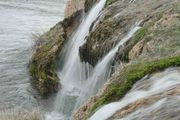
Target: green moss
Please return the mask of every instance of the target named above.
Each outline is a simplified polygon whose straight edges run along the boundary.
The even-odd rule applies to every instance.
[[[159,12],[156,16],[155,21],[157,21],[161,19],[163,17],[164,13],[165,12]]]
[[[118,0],[107,0],[106,2],[106,6],[105,4],[106,8],[107,6],[112,4],[113,3],[117,1]]]
[[[58,82],[59,80],[56,74],[55,69],[55,63],[59,49],[55,50],[53,48],[55,45],[61,48],[61,43],[62,45],[63,38],[59,37],[55,37],[53,40],[48,31],[44,36],[40,36],[39,40],[40,39],[43,39],[47,41],[45,43],[41,43],[35,51],[30,61],[29,66],[29,71],[30,75],[32,78],[33,82],[37,88],[37,89],[42,97],[48,97],[48,95],[57,91],[59,83]]]
[[[156,15],[146,23],[144,25],[142,28],[138,30],[132,38],[132,39],[125,49],[124,49],[122,54],[120,55],[120,59],[123,61],[128,62],[129,60],[128,56],[129,52],[133,47],[135,45],[140,41],[144,39],[145,41],[146,42],[147,42],[153,39],[152,35],[151,37],[150,34],[152,31],[150,29],[153,25],[154,27],[154,24],[162,18],[164,14],[164,12],[159,12],[157,13],[156,14]]]
[[[178,2],[180,1],[176,2],[172,5],[172,9],[175,11],[179,11],[180,9],[180,2]]]
[[[136,43],[143,39],[143,38],[146,34],[148,32],[148,28],[147,27],[143,27],[139,29],[135,34],[135,35],[132,40]]]
[[[139,63],[130,65],[123,69],[119,75],[116,80],[112,81],[112,82],[108,87],[104,93],[103,97],[100,98],[89,111],[89,114],[87,115],[92,115],[98,108],[108,103],[118,100],[124,96],[132,87],[134,84],[135,83],[146,75],[163,70],[169,67],[176,66],[180,66],[180,56],[177,56],[173,57],[165,58],[154,61],[143,63]]]
[[[33,74],[33,77],[36,73],[36,68],[35,63],[34,65],[33,63],[29,65],[29,70],[32,76]]]
[[[123,51],[122,55],[120,57],[121,60],[124,61],[128,61],[129,59],[128,60],[128,55],[129,51],[133,48],[133,46],[143,39],[144,37],[148,32],[148,27],[146,26],[141,28],[135,33],[135,34],[132,39],[130,43]]]

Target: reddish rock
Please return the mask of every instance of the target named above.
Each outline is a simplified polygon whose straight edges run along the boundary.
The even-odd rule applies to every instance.
[[[79,10],[84,9],[84,4],[85,0],[68,0],[67,3],[65,10],[65,18],[69,17],[70,16],[74,13]]]

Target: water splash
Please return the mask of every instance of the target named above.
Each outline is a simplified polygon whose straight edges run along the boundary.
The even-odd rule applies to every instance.
[[[149,89],[147,90],[140,90],[132,89],[122,100],[118,102],[114,102],[106,105],[104,106],[100,109],[93,115],[92,116],[89,120],[105,120],[110,117],[117,111],[131,103],[135,102],[136,100],[150,96],[164,91],[171,87],[172,86],[179,84],[180,84],[180,75],[178,71],[168,72],[170,71],[164,71],[166,72],[162,73],[161,77],[157,79],[157,78],[148,79],[152,82],[152,83]],[[141,82],[143,81],[139,81],[137,84]],[[146,82],[145,83],[146,85]]]

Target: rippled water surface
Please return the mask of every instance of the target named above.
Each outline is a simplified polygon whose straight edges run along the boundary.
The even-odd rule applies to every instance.
[[[32,33],[41,33],[46,31],[55,24],[59,21],[63,19],[64,9],[66,0],[0,0],[0,109],[4,108],[15,107],[31,108],[32,107],[37,106],[38,103],[34,96],[34,91],[31,85],[27,69],[27,66],[30,55],[32,39],[31,40]]]

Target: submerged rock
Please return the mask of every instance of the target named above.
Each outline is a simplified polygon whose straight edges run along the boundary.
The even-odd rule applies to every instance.
[[[71,16],[65,19],[57,24],[47,32],[38,38],[35,44],[35,47],[31,58],[29,63],[29,67],[30,75],[32,76],[32,80],[33,80],[41,96],[46,97],[50,94],[56,92],[58,89],[59,83],[59,79],[55,71],[55,62],[58,56],[58,55],[62,48],[64,44],[67,40],[69,38],[80,23],[82,14],[82,11],[78,11]]]

